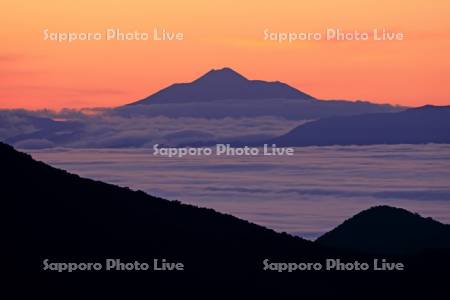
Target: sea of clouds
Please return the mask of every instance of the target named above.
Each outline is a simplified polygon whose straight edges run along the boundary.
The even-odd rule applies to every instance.
[[[362,210],[375,205],[385,204],[400,207],[450,223],[450,145],[431,145],[391,145],[312,147],[295,148],[295,156],[269,157],[265,156],[247,157],[214,156],[171,158],[153,155],[152,149],[64,149],[28,150],[34,157],[66,170],[88,177],[135,189],[140,189],[150,194],[214,209],[234,215],[280,231],[284,231],[310,238],[314,238],[336,226],[346,219]]]
[[[290,120],[269,116],[229,118],[205,118],[137,115],[130,116],[106,109],[74,110],[65,109],[59,112],[50,111],[0,110],[0,140],[5,141],[19,148],[30,149],[37,149],[57,147],[88,148],[129,148],[150,147],[155,144],[174,146],[197,145],[209,145],[217,143],[251,143],[266,140],[283,134],[306,121]]]

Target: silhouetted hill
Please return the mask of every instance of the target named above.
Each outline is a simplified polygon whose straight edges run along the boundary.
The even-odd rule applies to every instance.
[[[280,146],[303,146],[316,145],[320,146],[331,145],[358,145],[381,144],[412,144],[435,143],[450,143],[450,106],[433,106],[430,105],[411,109],[396,113],[386,113],[366,114],[342,117],[331,117],[304,124],[297,127],[286,134],[274,139],[268,142],[274,143]]]
[[[217,70],[212,70],[190,83],[180,83],[174,84],[154,94],[139,101],[130,104],[128,105],[145,104],[170,103],[183,103],[233,99],[240,99],[244,100],[253,99],[294,99],[311,100],[315,98],[285,84],[280,82],[270,82],[258,80],[249,80],[235,71],[229,68],[225,68]]]
[[[440,223],[430,218],[424,218],[417,214],[414,214],[403,209],[386,206],[377,206],[359,213],[346,221],[331,231],[319,237],[316,241],[319,244],[342,249],[357,251],[364,253],[385,254],[405,254],[417,253],[422,251],[440,249],[450,249],[450,225]]]

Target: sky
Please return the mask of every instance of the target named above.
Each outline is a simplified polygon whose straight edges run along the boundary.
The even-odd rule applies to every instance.
[[[289,0],[245,1],[181,1],[96,0],[92,1],[44,0],[40,1],[0,0],[0,17],[2,24],[0,28],[0,108],[50,109],[92,107],[111,107],[129,103],[147,96],[175,82],[189,82],[214,68],[231,67],[250,79],[280,80],[320,99],[362,99],[378,103],[388,103],[411,106],[429,104],[450,105],[450,17],[450,0],[393,0],[339,0],[293,1]],[[284,42],[264,40],[264,30],[271,32],[318,32],[323,34],[328,28],[349,32],[355,31],[372,33],[374,28],[403,33],[405,39],[392,41],[331,41],[327,40]],[[143,32],[152,33],[155,28],[172,33],[181,32],[184,40],[160,41],[134,41],[100,40],[65,42],[44,40],[44,30],[51,32],[104,32],[109,28],[117,28],[123,32]]]

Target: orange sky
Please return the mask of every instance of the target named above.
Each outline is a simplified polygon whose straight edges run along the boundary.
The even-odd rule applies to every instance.
[[[450,104],[450,0],[404,0],[388,1],[338,0],[294,1],[290,0],[262,1],[131,1],[44,0],[40,1],[0,0],[1,37],[0,60],[0,108],[47,108],[116,106],[142,98],[172,83],[191,81],[212,68],[231,67],[251,79],[281,80],[319,98],[348,99],[364,99],[376,102],[416,106],[428,103],[441,105]],[[263,30],[288,32],[313,31],[322,32],[328,28],[340,28],[344,30],[370,31],[374,28],[384,28],[405,33],[405,41],[349,41],[345,42],[325,41],[310,41],[283,43],[263,40]],[[157,28],[184,33],[184,41],[90,41],[63,43],[43,40],[43,30],[48,28],[50,32],[101,32],[110,27],[148,32]]]

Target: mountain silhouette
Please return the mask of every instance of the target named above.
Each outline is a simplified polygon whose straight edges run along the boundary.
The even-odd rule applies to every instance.
[[[205,257],[206,263],[208,257],[220,253],[231,258],[277,254],[291,255],[295,253],[310,256],[321,255],[320,247],[309,241],[285,234],[281,234],[243,220],[208,209],[182,204],[177,201],[170,201],[148,195],[141,191],[136,191],[80,177],[33,160],[29,155],[18,152],[8,145],[0,143],[0,153],[2,196],[13,207],[15,228],[17,239],[16,244],[39,253],[59,253],[63,256],[85,254],[112,254],[157,255],[161,253],[167,257],[180,255],[180,246],[184,257]]]
[[[420,295],[441,294],[444,280],[448,278],[448,253],[433,253],[423,256],[395,257],[396,261],[404,262],[409,267],[406,272],[390,274],[381,272],[302,271],[287,273],[263,270],[263,260],[268,259],[272,262],[323,262],[328,258],[338,258],[344,261],[370,261],[372,257],[335,249],[283,233],[279,233],[234,217],[210,210],[150,196],[141,191],[136,191],[80,177],[37,161],[5,144],[0,143],[0,192],[8,226],[6,244],[13,246],[13,274],[18,280],[14,292],[18,299],[21,294],[40,295],[79,299],[125,297],[129,299],[140,298],[144,295],[163,293],[166,299],[171,295],[223,294],[274,297],[281,299],[301,295],[316,299],[335,297],[353,298],[371,290],[371,295]],[[186,269],[179,273],[152,271],[78,271],[70,273],[43,270],[43,261],[75,263],[84,262],[103,262],[107,258],[120,259],[123,263],[151,262],[155,259],[165,259],[170,262],[182,262]],[[351,281],[352,295],[345,289],[339,293]],[[380,228],[381,235],[387,232]],[[425,245],[431,241],[423,239]],[[326,283],[327,289],[321,288]]]
[[[194,81],[187,83],[176,83],[153,94],[141,100],[113,109],[112,113],[127,117],[142,116],[149,117],[164,116],[172,118],[179,118],[183,117],[212,119],[233,118],[275,117],[292,120],[308,120],[334,116],[351,115],[369,113],[392,112],[400,111],[405,108],[386,104],[375,104],[365,101],[325,100],[321,100],[279,81],[270,82],[259,80],[250,80],[230,68],[223,68],[217,70],[213,69]]]
[[[240,74],[230,68],[223,68],[217,70],[213,69],[197,79],[189,83],[178,83],[161,90],[156,93],[136,102],[128,105],[145,104],[172,103],[182,103],[212,101],[218,100],[235,99],[249,100],[250,99],[290,99],[313,100],[313,97],[294,88],[284,83],[278,82],[270,82],[258,80],[249,80]]]
[[[359,213],[346,221],[331,231],[323,235],[315,241],[319,244],[342,249],[357,251],[365,253],[384,254],[400,254],[415,253],[432,249],[450,249],[450,225],[440,223],[430,218],[424,218],[417,214],[415,214],[403,209],[386,206],[377,206]]]
[[[450,143],[450,106],[434,106],[428,105],[422,107],[409,109],[395,113],[387,113],[365,114],[350,116],[334,117],[326,118],[300,125],[284,135],[269,141],[269,143],[274,143],[280,146],[306,146],[315,145],[319,146],[334,145],[360,145],[383,144],[413,144],[436,143]]]

